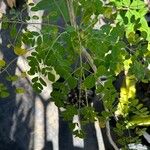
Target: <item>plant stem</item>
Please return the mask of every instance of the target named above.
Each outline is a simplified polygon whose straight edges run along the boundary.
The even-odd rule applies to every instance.
[[[62,29],[64,29],[64,28],[58,25],[46,23],[42,22],[44,23],[34,22],[27,22],[16,20],[18,21],[14,20],[6,20],[0,19],[0,22],[5,23],[11,23],[16,24],[29,25],[36,25],[49,26],[56,26]]]
[[[77,29],[76,19],[75,16],[73,4],[73,0],[66,0],[67,2],[68,11],[70,19],[71,25],[72,26],[76,29]]]

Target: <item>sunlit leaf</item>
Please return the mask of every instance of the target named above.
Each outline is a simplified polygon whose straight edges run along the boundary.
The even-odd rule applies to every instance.
[[[28,52],[26,49],[22,49],[21,47],[15,47],[14,49],[14,53],[19,56],[24,55]]]
[[[135,89],[136,80],[134,76],[126,76],[121,87],[120,91],[120,95],[118,107],[116,112],[114,113],[119,116],[119,115],[123,115],[121,116],[126,117],[128,115],[129,107],[128,108],[129,103],[129,99],[133,99],[135,98],[136,88]]]
[[[3,68],[6,64],[6,62],[2,59],[0,59],[0,68]]]
[[[138,126],[150,126],[150,116],[145,116],[147,117],[143,116],[141,117],[137,116],[133,116],[135,117],[132,117],[129,121],[127,125],[127,128],[137,125]]]

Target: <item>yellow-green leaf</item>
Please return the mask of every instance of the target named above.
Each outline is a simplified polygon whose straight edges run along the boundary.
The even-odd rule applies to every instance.
[[[120,95],[117,111],[115,113],[117,116],[122,115],[124,117],[126,117],[128,114],[129,106],[128,108],[129,103],[129,99],[133,99],[135,98],[136,88],[135,89],[136,80],[134,76],[126,76],[123,82],[122,86],[120,90]]]
[[[9,96],[10,94],[6,91],[2,91],[0,94],[1,99],[2,98],[5,98]]]
[[[20,47],[15,47],[14,49],[14,53],[19,56],[24,55],[28,52],[27,50]]]
[[[21,74],[21,78],[23,78],[27,77],[27,73],[26,72],[22,72]]]
[[[136,125],[139,126],[150,126],[150,116],[141,116],[143,117],[137,116],[135,116],[131,118],[127,124],[126,128],[127,127],[128,128]]]
[[[19,94],[24,94],[25,93],[25,89],[23,88],[16,88],[16,93]]]
[[[124,66],[125,72],[128,72],[129,69],[131,64],[132,64],[131,58],[129,59],[127,59],[123,62]]]
[[[113,12],[112,8],[105,8],[104,15],[106,18],[110,19],[112,15],[112,10]]]
[[[0,68],[4,67],[6,64],[6,62],[2,59],[0,59]]]
[[[128,37],[127,37],[129,42],[131,43],[135,43],[136,41],[136,37],[134,32],[130,32],[128,35]]]

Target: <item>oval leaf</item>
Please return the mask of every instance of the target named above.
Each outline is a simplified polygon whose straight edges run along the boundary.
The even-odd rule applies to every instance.
[[[15,47],[14,49],[14,53],[19,56],[24,55],[28,52],[26,49],[23,49],[19,47]]]
[[[95,86],[95,79],[94,75],[90,75],[84,80],[83,84],[83,87],[85,87],[89,89]]]
[[[0,59],[0,68],[4,67],[6,64],[6,62],[4,60]]]
[[[0,94],[1,99],[2,98],[5,98],[9,96],[10,94],[6,91],[2,91]]]
[[[48,79],[53,82],[55,81],[55,75],[53,75],[50,71],[48,74]]]
[[[47,85],[45,81],[41,78],[39,78],[40,81],[42,85],[46,86]]]
[[[25,92],[24,88],[16,88],[16,93],[19,94],[24,94]]]

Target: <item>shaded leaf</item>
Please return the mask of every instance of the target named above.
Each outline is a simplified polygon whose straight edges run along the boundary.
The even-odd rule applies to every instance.
[[[53,82],[55,81],[55,75],[50,72],[48,72],[48,79]]]
[[[16,88],[16,90],[15,90],[17,94],[24,94],[25,93],[25,89],[20,87],[21,88]]]
[[[90,75],[84,80],[83,84],[83,87],[85,87],[89,89],[95,86],[95,79],[94,75]]]

